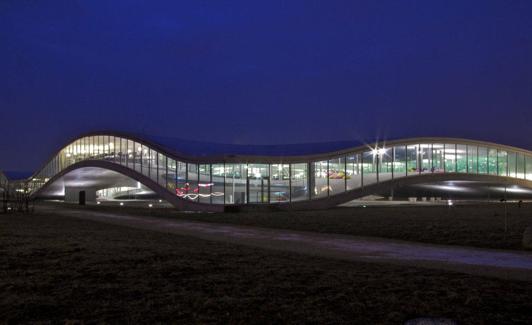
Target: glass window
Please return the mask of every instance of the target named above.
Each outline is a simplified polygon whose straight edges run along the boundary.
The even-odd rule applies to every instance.
[[[327,166],[328,162],[326,161],[320,161],[311,163],[311,168],[313,169],[311,172],[311,182],[312,180],[311,189],[312,189],[311,196],[313,198],[320,198],[327,197],[329,189],[328,178],[328,170]]]
[[[379,158],[379,181],[384,181],[392,179],[393,173],[393,149],[391,148],[380,148],[378,152]]]
[[[418,157],[418,145],[408,145],[407,148],[407,175],[411,175],[420,173],[419,172]]]
[[[249,203],[269,203],[269,164],[249,164],[248,167],[249,190],[249,195],[248,199]]]
[[[69,151],[70,165],[75,163],[76,161],[76,153],[75,146],[76,142],[74,140],[69,146]]]
[[[95,159],[99,159],[100,155],[99,146],[99,136],[94,136],[93,139],[93,158]]]
[[[489,148],[488,151],[488,173],[493,175],[497,175],[497,150],[493,148]]]
[[[179,197],[180,196],[187,199],[189,192],[190,189],[187,183],[187,164],[183,162],[177,161],[176,164],[176,193],[179,193]]]
[[[290,191],[289,184],[290,180],[289,171],[289,164],[272,164],[270,168],[271,169],[270,174],[271,181],[270,188],[270,202],[286,202],[290,200]]]
[[[198,185],[199,191],[199,202],[204,203],[211,203],[211,194],[212,186],[210,170],[210,164],[200,164],[199,167],[199,181]]]
[[[395,146],[393,151],[394,157],[394,178],[396,178],[406,176],[406,146]]]
[[[498,164],[498,175],[503,176],[507,176],[508,171],[507,156],[507,152],[502,150],[498,150],[498,156],[497,160]]]
[[[150,177],[154,182],[158,182],[158,154],[155,150],[149,149],[150,165]]]
[[[526,162],[525,159],[525,155],[520,153],[518,153],[516,157],[516,163],[517,173],[516,177],[522,179],[528,179],[528,178],[526,174],[528,174],[532,173],[532,167],[530,170],[528,164],[532,162],[530,158],[531,157],[526,156]],[[525,169],[526,166],[526,171]]]
[[[121,150],[120,145],[121,147],[120,138],[118,137],[113,137],[114,139],[113,145],[114,153],[114,159],[115,163],[120,164],[121,160],[121,155],[120,157]]]
[[[199,196],[199,189],[198,185],[199,177],[198,165],[196,164],[188,163],[187,166],[187,182],[186,187],[189,194],[188,199],[192,200],[197,201]]]
[[[127,139],[121,138],[120,140],[121,144],[120,159],[120,163],[125,166],[127,165]]]
[[[110,160],[110,136],[106,135],[104,136],[102,136],[103,145],[104,149],[104,159],[106,160]]]
[[[78,154],[79,140],[75,140],[72,145],[72,151],[73,163],[75,163],[77,162],[79,157]]]
[[[100,140],[100,136],[94,136],[95,155],[96,160],[97,159],[101,159],[101,155],[103,151],[103,149],[101,149]]]
[[[66,148],[63,148],[60,153],[59,162],[59,166],[60,170],[63,170],[66,166],[65,162],[66,158]]]
[[[99,152],[99,159],[105,159],[106,154],[105,149],[105,142],[106,142],[104,138],[106,138],[103,136],[98,136]]]
[[[225,163],[225,204],[244,204],[247,202],[246,197],[246,188],[247,172],[247,168],[246,164],[229,164]]]
[[[517,167],[517,164],[516,153],[514,152],[508,152],[507,158],[508,164],[508,176],[516,178]]]
[[[76,162],[78,162],[82,160],[81,148],[82,146],[82,139],[79,139],[75,141],[75,151],[76,153],[75,158]]]
[[[57,163],[59,158],[59,155],[56,155],[52,160],[52,174],[54,175],[58,173],[59,172]]]
[[[456,147],[456,162],[457,172],[460,173],[466,173],[468,172],[467,157],[467,146],[458,144]]]
[[[85,137],[81,139],[80,140],[80,149],[81,159],[90,159],[90,142],[91,138],[89,137]]]
[[[86,140],[86,137],[84,137],[80,139],[80,159],[83,160],[86,158],[86,152],[85,148],[86,148],[85,144]]]
[[[150,163],[151,159],[150,154],[150,149],[144,145],[141,146],[142,150],[142,174],[149,177],[150,171]]]
[[[107,153],[108,159],[108,160],[113,161],[114,161],[114,137],[112,136],[107,136],[106,139],[107,139],[108,155]]]
[[[140,143],[136,143],[136,141],[134,146],[135,150],[135,154],[134,152],[135,158],[135,170],[141,173],[142,173],[142,161],[143,157],[142,146]]]
[[[99,158],[97,159],[103,159],[105,158],[104,145],[104,136],[97,136],[98,146],[99,153],[97,157]]]
[[[478,170],[478,159],[477,148],[478,147],[469,145],[467,146],[468,166],[468,173],[475,174],[477,174]]]
[[[225,182],[224,178],[224,164],[214,164],[211,166],[212,172],[212,180],[213,184],[212,191],[212,204],[224,204],[224,191],[225,193],[224,186]]]
[[[159,153],[158,156],[158,165],[159,167],[157,172],[158,174],[158,183],[163,186],[167,188],[172,194],[177,195],[176,186],[176,160],[169,158],[164,155]]]
[[[87,149],[87,158],[89,159],[93,159],[94,157],[94,137],[87,137],[87,143],[86,141]]]
[[[432,144],[432,167],[431,172],[436,173],[440,173],[444,172],[445,168],[444,167],[444,145],[442,144]]]
[[[84,152],[85,144],[85,138],[80,138],[78,142],[79,148],[78,146],[79,161],[85,159],[85,155],[84,157],[85,151]]]
[[[424,173],[430,173],[432,170],[432,144],[420,144],[419,147],[419,158],[421,165],[421,172]]]
[[[345,192],[346,183],[345,182],[345,157],[340,157],[329,160],[328,165],[328,169],[329,195],[333,195]]]
[[[104,136],[105,143],[106,147],[106,159],[108,160],[112,160],[112,149],[113,143],[111,139],[111,136]]]
[[[445,168],[445,172],[456,172],[456,145],[454,144],[445,144],[444,154]]]
[[[523,173],[524,175],[526,171],[526,179],[528,180],[532,180],[532,156],[526,155],[526,160],[525,165],[523,169]],[[520,171],[520,167],[518,163],[518,174]]]
[[[135,152],[136,152],[135,148],[135,144],[133,141],[129,140],[127,141],[128,159],[128,167],[132,169],[135,169]]]
[[[67,154],[66,152],[67,162],[67,167],[73,164],[74,163],[73,148],[73,144],[70,144],[67,148]]]
[[[157,176],[158,180],[157,183],[163,187],[170,188],[175,188],[175,184],[174,186],[168,184],[168,178],[170,178],[170,182],[176,183],[175,182],[172,177],[176,174],[172,175],[169,175],[169,172],[166,170],[167,160],[166,156],[160,153],[159,153],[157,157],[157,168],[158,168],[157,172]]]
[[[478,173],[481,174],[487,174],[488,172],[488,152],[487,148],[483,147],[478,147]]]
[[[360,155],[358,154],[347,155],[346,162],[346,189],[349,190],[355,189],[361,187],[362,183],[360,167]]]
[[[95,140],[97,144],[96,147],[97,153],[96,157],[98,158],[96,159],[102,159],[104,156],[103,140],[103,136],[97,136],[96,135]]]
[[[87,145],[88,139],[87,137],[84,137],[79,140],[79,147],[80,159],[83,160],[87,159],[88,155]]]
[[[59,166],[59,170],[62,170],[63,168],[63,163],[65,155],[65,150],[64,148],[60,151],[58,162]]]
[[[291,164],[291,202],[298,201],[307,200],[309,199],[308,180],[308,172],[307,167],[308,167],[307,163],[299,163],[295,164]]]
[[[224,188],[225,192],[225,204],[233,204],[234,202],[234,198],[235,196],[233,192],[235,190],[235,186],[233,184],[234,179],[233,174],[233,164],[229,163],[226,163],[224,168],[225,182]]]
[[[93,148],[92,153],[92,158],[94,159],[98,159],[99,153],[98,149],[98,145],[99,137],[97,136],[93,136],[92,139],[92,144]]]
[[[87,143],[86,141],[87,149],[87,157],[88,159],[92,159],[94,156],[94,148],[93,137],[87,137]]]
[[[369,185],[377,182],[377,175],[376,152],[372,150],[368,151],[362,153],[362,175],[363,179],[362,182],[363,186]]]
[[[100,136],[100,142],[102,146],[103,152],[103,157],[104,159],[108,159],[109,151],[109,143],[108,136]]]

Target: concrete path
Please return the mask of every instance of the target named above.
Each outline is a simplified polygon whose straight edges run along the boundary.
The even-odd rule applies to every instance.
[[[148,216],[144,217],[128,215],[117,212],[112,213],[69,209],[54,209],[52,213],[88,220],[193,237],[203,239],[296,253],[345,260],[384,263],[448,270],[478,275],[492,276],[502,278],[532,281],[532,253],[453,246],[433,245],[394,240],[286,230],[242,226],[214,223],[195,222]]]

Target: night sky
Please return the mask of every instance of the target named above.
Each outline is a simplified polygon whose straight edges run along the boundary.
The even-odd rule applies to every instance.
[[[71,137],[94,130],[114,130],[193,140],[234,144],[280,144],[334,141],[367,141],[416,136],[449,136],[491,141],[532,149],[532,1],[369,1],[154,1],[72,1],[2,0],[0,7],[0,170],[34,170]]]

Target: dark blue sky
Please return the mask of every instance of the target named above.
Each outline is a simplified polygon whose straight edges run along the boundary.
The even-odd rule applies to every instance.
[[[53,1],[5,0],[0,2],[0,170],[26,170],[36,168],[68,138],[89,131],[107,129],[197,140],[238,144],[273,144],[345,140],[364,141],[415,136],[454,136],[499,142],[532,149],[532,1],[271,1],[72,1]]]

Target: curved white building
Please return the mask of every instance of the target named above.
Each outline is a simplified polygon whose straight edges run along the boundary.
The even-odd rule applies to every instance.
[[[532,188],[532,152],[524,149],[480,141],[450,138],[421,138],[398,140],[318,154],[261,156],[255,155],[190,156],[181,154],[173,148],[141,137],[117,133],[86,134],[74,140],[58,150],[28,182],[32,197],[61,197],[77,199],[81,192],[88,201],[95,201],[96,193],[119,196],[129,191],[154,193],[179,209],[213,211],[223,211],[225,207],[249,207],[272,206],[280,208],[321,208],[335,206],[369,194],[393,195],[393,191],[400,191],[407,186],[429,189],[432,184],[441,193],[457,190],[449,187],[448,182],[475,182],[489,184],[501,184],[504,188],[529,194],[528,189]]]

